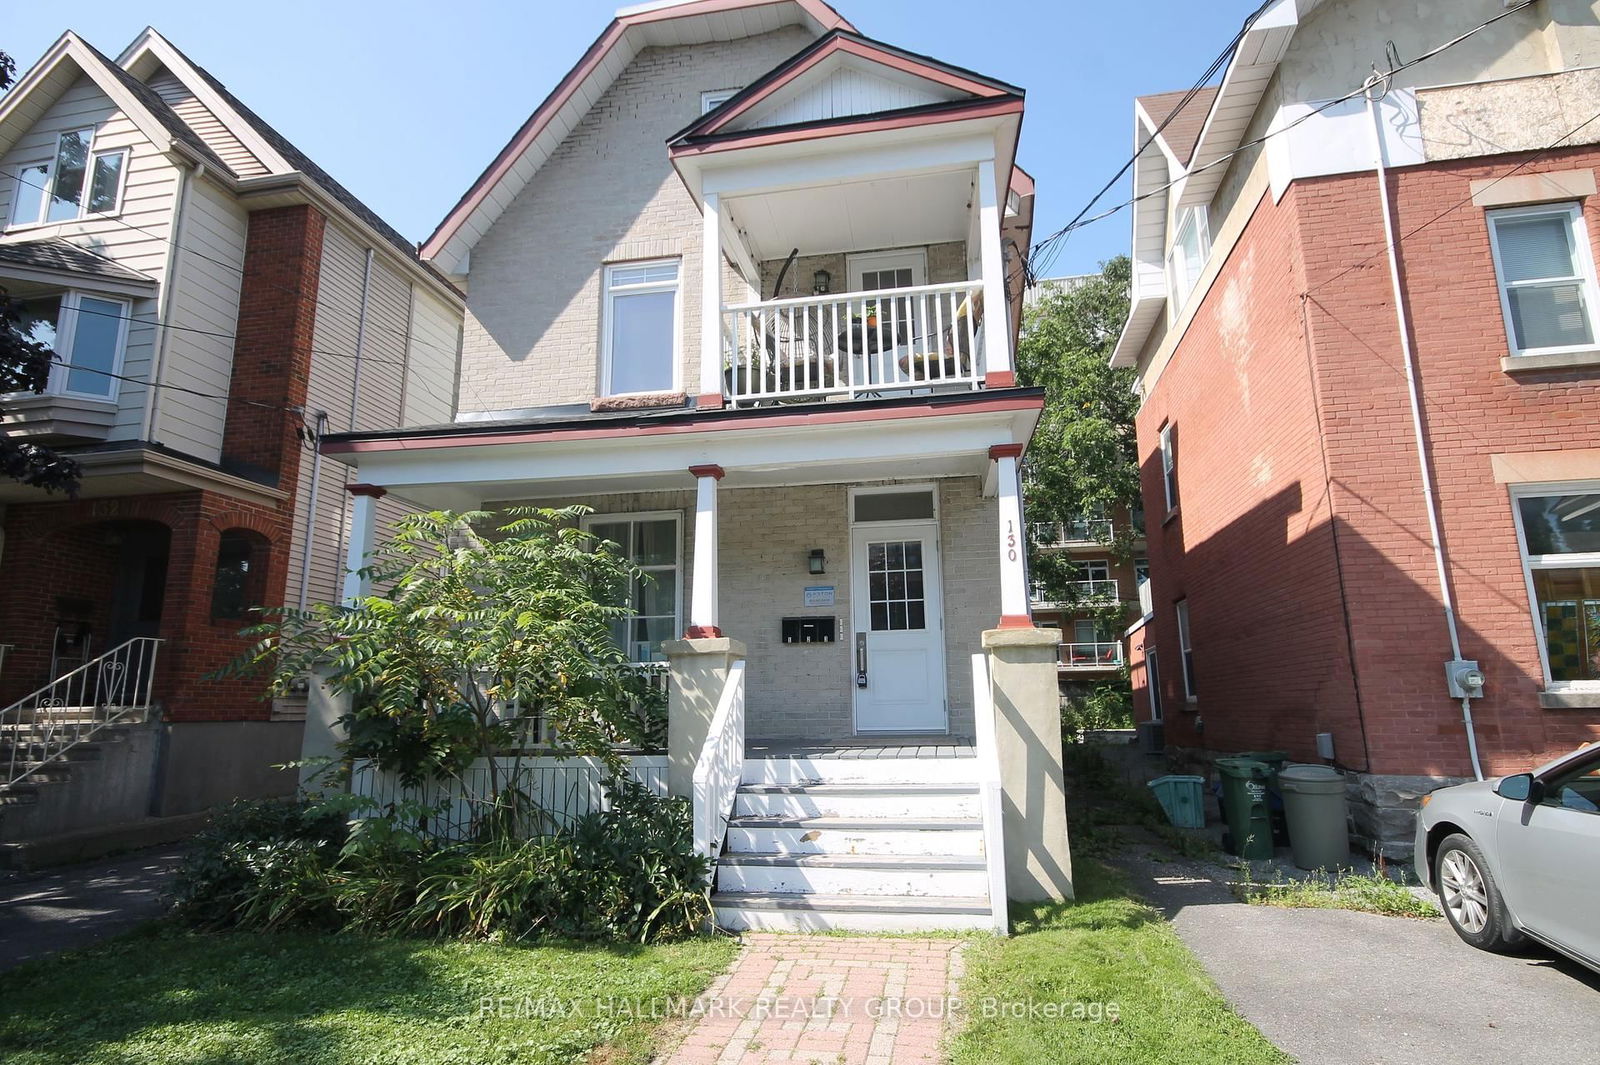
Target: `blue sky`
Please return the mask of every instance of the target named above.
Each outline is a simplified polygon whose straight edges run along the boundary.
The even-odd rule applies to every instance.
[[[522,2],[279,0],[241,26],[222,4],[80,0],[72,5],[10,4],[0,29],[0,45],[24,70],[68,27],[114,56],[148,23],[156,27],[411,239],[422,240],[605,25],[618,4],[604,0],[526,0]],[[838,0],[836,7],[865,34],[1021,85],[1029,94],[1020,162],[1038,179],[1036,237],[1064,224],[1125,161],[1132,148],[1131,101],[1134,95],[1189,86],[1236,31],[1256,0],[1128,0],[1109,4],[1076,0]],[[1055,264],[1054,273],[1084,273],[1128,247],[1129,223],[1125,213],[1076,232]],[[1126,199],[1126,178],[1105,202]]]

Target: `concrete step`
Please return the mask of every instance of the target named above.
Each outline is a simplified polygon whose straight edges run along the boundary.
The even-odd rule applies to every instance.
[[[819,785],[749,784],[741,787],[735,797],[734,817],[776,817],[797,819],[827,817],[859,819],[872,818],[976,818],[981,816],[979,790],[976,785],[868,784],[825,784]]]
[[[802,894],[922,897],[982,897],[987,895],[987,870],[983,859],[940,855],[801,855],[724,853],[717,866],[717,890],[731,893]]]
[[[993,915],[986,897],[956,897],[820,894],[793,894],[717,891],[711,898],[717,926],[732,931],[755,930],[800,932],[845,931],[878,932],[949,931],[990,929],[994,926]]]
[[[980,858],[984,853],[982,822],[976,818],[931,819],[742,817],[729,821],[726,850],[735,853],[903,855],[949,855]]]
[[[883,758],[796,755],[791,757],[766,757],[745,759],[742,779],[744,783],[774,785],[815,784],[880,784],[903,783],[934,785],[979,783],[978,761],[975,757]]]

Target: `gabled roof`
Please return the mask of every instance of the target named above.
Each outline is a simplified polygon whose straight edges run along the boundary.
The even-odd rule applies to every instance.
[[[683,44],[756,35],[791,25],[804,25],[817,33],[854,28],[823,0],[669,0],[619,10],[613,20],[507,143],[424,243],[420,253],[448,273],[457,272],[474,244],[540,168],[561,141],[642,48],[657,44]]]
[[[844,66],[888,76],[882,80],[895,81],[917,91],[906,100],[907,108],[965,100],[1024,95],[1022,89],[930,57],[904,50],[845,29],[837,29],[826,34],[717,107],[668,139],[675,146],[720,133],[746,130],[770,120],[777,105],[796,99],[809,89],[823,87],[826,78]]]
[[[1219,89],[1214,86],[1206,86],[1195,91],[1186,104],[1184,98],[1190,95],[1187,89],[1138,97],[1135,104],[1144,111],[1152,130],[1166,125],[1157,136],[1181,167],[1188,164]]]

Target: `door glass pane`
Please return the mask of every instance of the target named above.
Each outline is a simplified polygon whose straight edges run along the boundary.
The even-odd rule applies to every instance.
[[[674,321],[676,291],[662,291],[616,294],[612,297],[611,377],[609,391],[615,394],[668,391],[673,387]]]
[[[51,200],[47,217],[49,221],[73,219],[78,216],[84,187],[89,145],[92,131],[87,129],[61,135],[59,142]]]
[[[97,213],[106,213],[115,210],[121,181],[121,174],[126,156],[124,151],[95,155],[92,173],[88,210]]]
[[[123,304],[86,297],[80,297],[73,332],[72,349],[66,387],[68,391],[87,395],[109,396],[115,393],[116,378],[109,376],[115,369],[118,339],[125,308]]]
[[[872,631],[922,630],[926,628],[926,606],[923,594],[924,580],[921,541],[887,541],[868,545],[868,594],[870,623]]]

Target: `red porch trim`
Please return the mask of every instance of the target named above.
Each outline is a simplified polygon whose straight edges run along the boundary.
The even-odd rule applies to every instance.
[[[1042,399],[1035,396],[1007,396],[954,406],[932,405],[892,409],[832,410],[782,416],[690,418],[676,424],[564,429],[501,434],[462,434],[423,438],[392,437],[347,441],[331,441],[322,445],[325,454],[419,451],[451,447],[477,447],[509,444],[676,435],[753,428],[787,428],[869,421],[889,421],[929,417],[1042,409]]]
[[[1033,619],[1027,615],[1002,615],[997,626],[1000,629],[1034,628]]]
[[[695,465],[688,468],[689,473],[697,479],[711,477],[719,481],[725,476],[725,469],[721,466],[716,464]]]
[[[985,387],[990,388],[1007,388],[1016,386],[1016,379],[1014,371],[988,371],[985,377]]]
[[[363,483],[353,483],[346,486],[346,491],[355,496],[367,496],[377,499],[388,494],[388,490],[380,486]]]
[[[699,394],[696,398],[696,405],[698,409],[706,410],[721,409],[725,406],[724,396],[720,393]]]
[[[1020,443],[993,444],[989,450],[989,457],[991,461],[1004,457],[1020,458],[1026,446]]]
[[[716,626],[705,626],[689,625],[685,631],[684,639],[696,639],[719,638],[723,636],[722,630]]]

